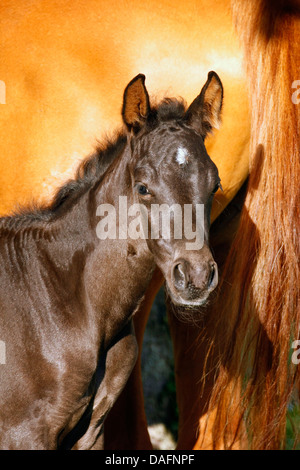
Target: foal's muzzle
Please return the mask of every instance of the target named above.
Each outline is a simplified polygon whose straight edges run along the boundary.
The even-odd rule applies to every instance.
[[[169,289],[174,302],[180,304],[201,305],[205,303],[210,293],[214,290],[218,283],[218,269],[216,263],[211,256],[207,259],[202,259],[197,262],[197,260],[178,259],[174,262],[172,270],[172,288]]]

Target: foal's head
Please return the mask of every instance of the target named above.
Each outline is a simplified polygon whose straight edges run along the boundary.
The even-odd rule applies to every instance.
[[[145,87],[145,78],[142,74],[134,78],[125,89],[122,114],[128,130],[131,152],[130,170],[133,194],[136,202],[144,205],[149,225],[147,243],[156,263],[164,274],[170,296],[175,303],[183,305],[202,305],[219,282],[217,267],[208,245],[211,206],[214,194],[221,184],[217,168],[208,155],[204,143],[205,137],[214,128],[219,126],[223,94],[222,84],[216,73],[210,71],[207,81],[200,94],[186,110],[182,101],[166,100],[156,108],[151,108],[147,91]],[[169,231],[165,224],[169,224]]]

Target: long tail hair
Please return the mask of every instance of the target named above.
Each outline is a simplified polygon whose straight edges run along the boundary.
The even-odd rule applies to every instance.
[[[279,449],[284,445],[287,407],[293,394],[300,384],[300,365],[291,360],[293,340],[300,340],[300,319],[299,296],[300,276],[299,267],[300,147],[300,106],[292,98],[294,81],[300,78],[300,7],[298,1],[260,0],[248,2],[241,0],[232,0],[233,17],[244,52],[246,73],[248,78],[252,125],[250,171],[247,194],[238,231],[227,260],[217,310],[216,340],[212,347],[220,348],[218,374],[210,401],[210,409],[216,417],[214,427],[215,445],[218,445],[221,433],[224,447],[230,449],[239,437],[249,449]]]

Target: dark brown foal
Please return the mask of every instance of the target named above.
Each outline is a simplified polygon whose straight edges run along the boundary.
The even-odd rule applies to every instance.
[[[102,434],[104,420],[126,383],[137,358],[137,346],[131,320],[142,301],[156,266],[162,271],[171,300],[177,305],[197,307],[204,304],[218,281],[217,267],[208,247],[208,238],[211,202],[220,182],[217,169],[207,154],[204,144],[205,135],[219,124],[223,92],[220,78],[211,71],[201,92],[187,110],[183,101],[166,99],[157,107],[151,107],[143,75],[136,76],[125,89],[122,113],[126,130],[80,166],[76,178],[60,189],[50,206],[0,219],[0,300],[1,304],[0,337],[6,348],[6,363],[0,365],[0,448],[5,449],[102,449]]]

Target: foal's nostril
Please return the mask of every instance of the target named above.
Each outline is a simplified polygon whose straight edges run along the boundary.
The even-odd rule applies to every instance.
[[[211,283],[212,284],[215,273],[215,269],[214,266],[212,266],[210,275],[208,283],[208,287],[210,287]]]
[[[208,288],[212,287],[216,282],[217,280],[217,272],[216,265],[214,264],[211,265],[211,270],[208,282]]]
[[[173,273],[174,277],[174,282],[177,289],[185,289],[187,284],[186,275],[184,267],[185,266],[181,263],[179,263],[175,265]]]

